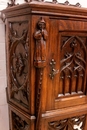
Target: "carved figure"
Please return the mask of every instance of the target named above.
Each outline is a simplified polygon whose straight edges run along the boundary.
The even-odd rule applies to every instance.
[[[35,52],[34,61],[40,62],[41,61],[46,61],[46,40],[48,36],[46,29],[46,24],[43,18],[41,16],[41,18],[38,22],[38,30],[34,33],[34,37],[36,40],[36,45]]]

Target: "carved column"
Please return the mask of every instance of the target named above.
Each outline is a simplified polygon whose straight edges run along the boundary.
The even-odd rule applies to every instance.
[[[34,34],[35,44],[35,48],[34,61],[34,65],[36,68],[36,130],[40,130],[41,110],[41,100],[42,90],[42,86],[43,74],[44,68],[46,65],[46,41],[48,36],[46,28],[46,23],[43,17],[41,17],[37,24],[37,29]]]

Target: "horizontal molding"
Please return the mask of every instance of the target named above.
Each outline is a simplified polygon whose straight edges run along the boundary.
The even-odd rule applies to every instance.
[[[72,110],[72,107],[65,108],[61,109],[52,110],[50,111],[46,111],[46,112],[42,114],[42,118],[44,119],[45,118],[55,118],[63,116],[67,116],[68,117],[73,115],[73,117],[75,113],[75,115],[82,114],[87,114],[87,104],[83,104],[85,105],[74,106]],[[79,110],[79,111],[78,112],[78,110]]]

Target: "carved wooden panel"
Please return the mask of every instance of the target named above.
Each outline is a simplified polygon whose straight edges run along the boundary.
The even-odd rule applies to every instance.
[[[55,109],[68,107],[70,106],[74,106],[82,104],[86,104],[87,102],[87,91],[86,93],[87,88],[86,86],[87,82],[86,77],[87,77],[86,73],[87,69],[87,63],[86,65],[87,59],[87,51],[86,53],[87,45],[87,36],[85,32],[75,31],[68,31],[68,30],[63,32],[61,31],[59,32],[58,41],[56,44],[58,44],[57,51],[58,49],[58,52],[55,59],[56,63],[55,69],[56,67],[59,71],[56,75],[54,81],[55,79],[56,84],[55,85],[55,105]]]
[[[28,21],[24,21],[22,22],[10,22],[9,25],[9,33],[8,35],[9,39],[8,44],[9,42],[8,50],[9,48],[9,76],[10,76],[9,80],[10,90],[9,89],[10,93],[10,99],[14,100],[16,103],[20,103],[18,104],[25,107],[29,107],[29,76],[28,78],[29,70],[28,64],[29,62],[29,45],[28,41],[29,43],[28,32]]]
[[[82,94],[86,95],[86,57],[87,59],[86,54],[86,42],[87,38],[86,37],[75,35],[71,35],[73,36],[63,36],[61,37],[60,54],[61,54],[60,59],[60,73],[59,88],[58,97],[65,96],[80,94]]]
[[[29,121],[24,119],[25,118],[23,118],[19,116],[13,112],[12,113],[12,124],[13,122],[12,127],[13,127],[12,130],[29,130],[30,126]]]
[[[85,115],[81,115],[83,116],[69,118],[61,120],[59,120],[51,122],[48,123],[48,129],[51,130],[84,130],[85,125],[85,121],[86,117]]]

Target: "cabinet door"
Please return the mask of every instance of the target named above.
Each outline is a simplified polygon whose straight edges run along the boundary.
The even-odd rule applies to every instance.
[[[87,58],[87,35],[86,31],[87,27],[86,26],[86,22],[81,21],[67,20],[63,20],[51,19],[50,22],[50,44],[49,48],[50,50],[48,53],[49,57],[49,73],[50,75],[48,81],[49,84],[47,98],[47,109],[55,109],[68,107],[75,106],[87,103],[87,92],[86,82],[87,74],[86,76],[87,70],[87,64],[86,66]],[[50,86],[50,90],[49,88]]]
[[[61,32],[59,35],[60,43],[59,41],[60,47],[60,55],[59,60],[60,58],[59,67],[59,74],[57,78],[57,79],[59,82],[55,89],[56,91],[55,107],[58,108],[70,106],[82,104],[87,103],[86,88],[86,70],[87,72],[86,63],[86,59],[87,61],[86,54],[86,43],[87,37],[85,33],[67,32]]]

